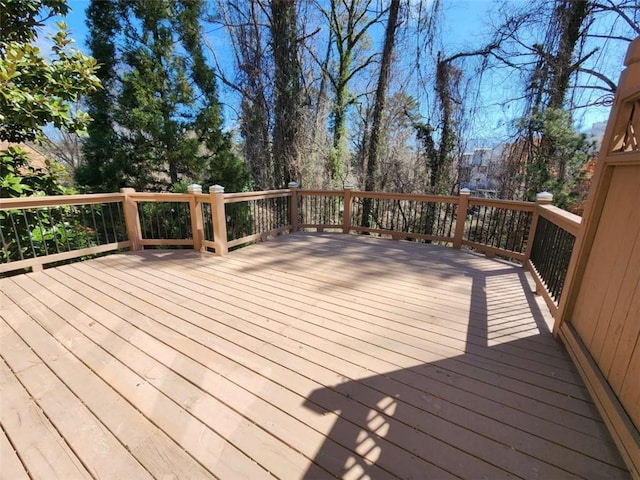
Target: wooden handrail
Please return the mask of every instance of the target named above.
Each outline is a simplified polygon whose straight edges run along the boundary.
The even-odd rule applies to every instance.
[[[561,209],[550,204],[550,200],[545,200],[539,199],[536,203],[526,252],[523,261],[523,265],[531,274],[536,285],[536,293],[543,297],[549,309],[555,318],[558,310],[558,302],[550,290],[550,285],[561,286],[564,282],[564,278],[550,273],[550,277],[545,277],[544,270],[532,257],[533,249],[536,242],[539,228],[539,219],[543,218],[573,236],[577,236],[581,221],[581,217]],[[552,257],[546,257],[541,263],[543,264]],[[557,256],[559,252],[551,252]],[[560,278],[561,283],[557,283]]]
[[[552,205],[541,205],[539,209],[539,215],[559,226],[559,227],[575,236],[577,235],[581,222],[581,217]]]
[[[383,192],[352,191],[352,197],[363,198],[398,200],[404,200],[424,202],[429,202],[448,203],[457,204],[460,198],[456,196],[423,195],[419,194],[389,193]]]
[[[134,250],[140,249],[147,245],[192,245],[197,250],[213,248],[217,255],[225,255],[230,247],[242,243],[239,239],[228,241],[227,236],[227,215],[225,211],[225,204],[255,201],[276,198],[288,198],[288,223],[268,232],[257,232],[246,237],[247,241],[263,239],[269,234],[295,231],[299,228],[314,228],[318,230],[334,228],[344,233],[359,232],[371,232],[398,238],[409,238],[450,243],[455,248],[460,248],[464,245],[483,251],[488,255],[501,255],[522,261],[527,266],[538,216],[543,217],[575,236],[581,218],[550,205],[538,203],[470,197],[467,193],[457,196],[449,196],[357,191],[347,188],[343,190],[304,190],[297,188],[250,192],[225,193],[221,191],[204,195],[198,185],[190,194],[138,192],[132,189],[123,189],[120,193],[0,199],[0,210],[23,209],[64,205],[77,205],[122,202],[127,228],[129,247]],[[453,228],[447,236],[435,233],[389,230],[378,228],[367,228],[352,224],[353,198],[362,198],[456,205],[453,216]],[[467,212],[468,207],[485,207],[533,213],[527,252],[506,250],[490,245],[485,245],[472,238],[467,238],[468,219]],[[172,239],[143,239],[140,224],[138,202],[177,202],[189,204],[191,230],[193,238]],[[313,196],[342,198],[341,217],[316,225],[304,221],[298,226],[298,199]],[[214,237],[205,239],[203,231],[203,204],[210,204],[211,219],[207,222],[213,227]]]
[[[300,196],[331,196],[338,197],[344,194],[344,190],[297,190],[297,194]]]
[[[0,210],[49,207],[71,205],[84,205],[122,202],[124,198],[123,193],[109,193],[107,194],[93,194],[71,195],[49,196],[38,196],[11,198],[4,198],[0,199]]]
[[[264,199],[275,198],[288,197],[292,195],[291,190],[287,189],[283,189],[279,190],[275,190],[252,192],[224,193],[224,203],[231,203]]]
[[[130,198],[135,201],[152,202],[189,202],[193,198],[192,194],[173,193],[165,192],[160,193],[158,192],[134,192],[129,194]]]
[[[512,200],[507,200],[491,199],[476,197],[469,197],[469,205],[486,206],[490,206],[498,208],[504,208],[514,210],[529,211],[533,212],[535,208],[535,203],[531,202]]]

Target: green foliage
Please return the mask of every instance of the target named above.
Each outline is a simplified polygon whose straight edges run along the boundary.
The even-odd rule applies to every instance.
[[[74,172],[77,185],[88,186],[90,190],[116,191],[119,187],[128,163],[125,156],[119,147],[118,140],[113,123],[113,106],[116,89],[116,73],[117,63],[115,39],[120,27],[116,3],[109,1],[100,2],[91,2],[87,10],[87,23],[89,30],[89,38],[88,45],[99,66],[97,73],[104,87],[90,95],[87,100],[88,110],[93,120],[88,128],[88,136],[83,143],[83,162]]]
[[[223,149],[219,150],[217,154],[209,156],[207,160],[208,166],[204,176],[203,185],[206,187],[217,184],[224,186],[226,191],[231,192],[238,192],[245,191],[250,184],[251,178],[249,173],[246,169],[244,163],[240,162],[235,155],[230,152],[230,145]]]
[[[44,19],[52,15],[65,14],[68,8],[65,0],[0,0],[0,139],[12,142],[37,141],[42,138],[42,129],[48,124],[71,131],[82,133],[86,128],[89,118],[84,112],[73,113],[71,106],[79,100],[80,96],[97,90],[101,84],[95,75],[96,61],[71,48],[72,40],[68,37],[64,23],[58,23],[59,30],[51,38],[53,42],[51,55],[46,56],[33,44]],[[37,169],[30,166],[27,152],[15,146],[0,152],[0,164],[1,194],[4,198],[36,194],[56,195],[70,192],[58,181],[64,172],[61,166],[52,162],[43,169]]]
[[[94,232],[82,224],[81,217],[86,214],[87,206],[66,206],[53,210],[49,209],[9,210],[0,212],[0,227],[5,243],[1,256],[2,262],[17,261],[22,259],[44,256],[61,251],[74,250],[97,245]]]
[[[0,1],[0,7],[3,11],[0,27],[0,139],[12,142],[34,141],[41,137],[43,127],[48,124],[74,132],[83,133],[90,118],[81,111],[74,113],[70,106],[78,101],[81,95],[95,91],[101,85],[95,74],[97,67],[95,60],[70,47],[73,41],[68,37],[65,24],[61,22],[57,24],[59,30],[51,38],[53,43],[51,56],[47,57],[32,43],[36,36],[36,28],[41,24],[36,20],[42,8],[49,8],[52,13],[66,12],[65,2],[24,2]]]
[[[273,108],[274,116],[273,139],[274,179],[276,185],[286,185],[289,181],[300,178],[299,159],[301,123],[302,81],[300,58],[300,44],[297,27],[298,17],[296,2],[280,1],[270,1],[270,20],[271,44],[273,52],[274,72],[274,89],[275,99]]]
[[[594,153],[594,144],[587,139],[586,135],[574,130],[570,116],[565,110],[549,108],[543,111],[521,120],[522,126],[526,125],[533,133],[534,137],[533,154],[532,160],[527,166],[525,173],[529,200],[534,200],[537,192],[548,191],[554,194],[554,204],[561,208],[569,208],[576,200],[573,193],[576,183],[580,181],[580,170]]]
[[[13,198],[30,195],[48,195],[71,194],[73,190],[63,186],[58,179],[65,171],[58,163],[48,163],[44,169],[34,168],[29,164],[28,153],[22,148],[12,146],[5,150],[0,151],[0,189],[3,197]]]
[[[150,239],[183,239],[192,237],[190,218],[189,204],[182,202],[140,202],[138,205],[138,211],[143,238]]]
[[[5,262],[46,255],[61,250],[81,248],[94,245],[91,233],[81,222],[82,214],[81,209],[86,207],[66,206],[56,210],[46,209],[6,210],[0,211],[0,232],[4,241],[0,256],[0,261]],[[3,197],[20,197],[30,195],[53,195],[74,194],[74,190],[63,186],[58,180],[65,170],[56,162],[48,163],[45,168],[34,168],[29,164],[28,153],[19,147],[12,146],[0,153],[0,188]]]
[[[32,42],[36,37],[36,29],[43,26],[43,19],[47,18],[54,15],[67,15],[69,8],[66,0],[0,0],[0,30],[2,33],[2,41],[7,43],[11,42],[26,43]]]
[[[65,0],[0,0],[0,140],[12,142],[38,141],[42,139],[44,126],[49,125],[80,134],[85,131],[90,118],[84,113],[71,108],[82,96],[97,90],[101,85],[95,74],[97,67],[96,60],[73,49],[64,22],[57,23],[58,31],[51,36],[52,45],[50,54],[43,53],[34,43],[45,19],[55,15],[65,15],[69,9]],[[0,211],[0,229],[3,239],[2,262],[44,255],[80,245],[89,246],[90,233],[80,222],[80,207],[62,207],[58,210],[42,209]],[[29,164],[28,153],[22,148],[11,146],[0,152],[0,189],[2,197],[18,197],[30,195],[53,195],[74,193],[59,182],[65,171],[58,163],[47,163],[44,168],[35,168]]]
[[[95,94],[89,99],[90,111],[97,121],[89,128],[89,138],[84,147],[86,162],[77,172],[76,180],[91,190],[112,190],[125,185],[141,190],[166,190],[178,182],[201,182],[213,179],[230,190],[245,188],[248,177],[244,171],[244,165],[232,154],[230,140],[221,130],[222,118],[214,72],[207,64],[202,49],[200,20],[203,10],[202,1],[168,0],[130,2],[123,0],[94,1],[87,10],[91,37],[89,44],[93,53],[103,65],[98,74],[108,88]]]
[[[447,194],[450,179],[448,176],[449,171],[454,159],[453,152],[457,138],[454,131],[450,129],[440,132],[441,137],[437,145],[435,140],[436,130],[431,124],[422,122],[415,122],[413,125],[425,159],[429,173],[429,179],[427,190],[433,194]]]
[[[229,241],[244,237],[256,233],[254,223],[255,221],[250,202],[234,202],[226,205],[226,209],[228,218],[227,227],[227,240]]]

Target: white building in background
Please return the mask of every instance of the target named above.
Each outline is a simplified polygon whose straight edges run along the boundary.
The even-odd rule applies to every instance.
[[[476,148],[471,152],[467,152],[463,154],[459,162],[460,188],[468,188],[474,196],[494,198],[495,197],[497,185],[494,176],[501,162],[503,148],[501,146],[494,149],[488,148]]]
[[[600,149],[604,135],[606,127],[606,120],[601,122],[596,122],[592,124],[591,128],[588,133],[589,138],[594,141],[595,141],[596,145],[596,150]]]

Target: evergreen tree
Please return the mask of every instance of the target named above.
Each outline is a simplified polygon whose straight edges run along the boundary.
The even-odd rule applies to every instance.
[[[142,0],[134,2],[123,0],[93,0],[87,12],[91,38],[88,45],[103,67],[99,73],[106,86],[105,92],[90,99],[91,110],[97,120],[84,149],[87,162],[78,174],[78,180],[90,188],[111,190],[125,184],[141,189],[165,190],[182,181],[214,182],[223,184],[229,190],[241,190],[246,186],[248,178],[243,165],[232,153],[230,139],[221,131],[222,119],[214,73],[206,62],[200,43],[203,6],[201,0]]]
[[[99,65],[97,75],[100,79],[104,88],[96,92],[87,99],[89,114],[93,120],[88,129],[89,136],[84,140],[83,151],[84,162],[75,171],[76,180],[79,184],[100,187],[107,191],[117,191],[120,174],[127,165],[119,165],[119,156],[115,153],[118,143],[113,116],[115,108],[114,95],[116,87],[116,47],[114,39],[120,27],[115,3],[111,1],[95,1],[87,8],[87,22],[89,30],[88,46]]]

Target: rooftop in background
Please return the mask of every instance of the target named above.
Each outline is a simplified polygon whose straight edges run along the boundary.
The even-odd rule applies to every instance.
[[[23,143],[16,144],[3,141],[0,141],[0,150],[3,150],[11,146],[15,146],[24,149],[28,153],[31,166],[35,168],[43,169],[47,168],[47,163],[51,161],[45,154],[36,147],[29,144]]]

